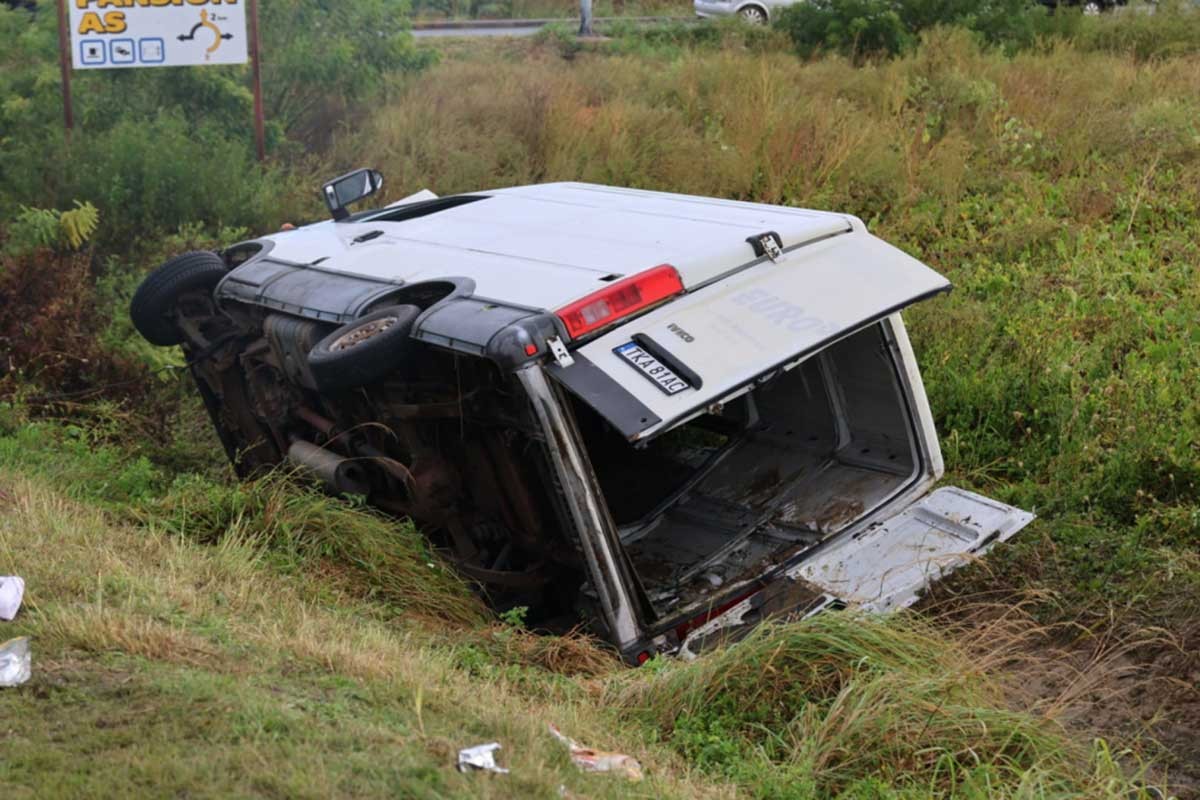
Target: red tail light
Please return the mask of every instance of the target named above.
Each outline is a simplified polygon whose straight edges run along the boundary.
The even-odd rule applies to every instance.
[[[557,315],[565,325],[571,338],[575,339],[673,295],[681,293],[684,287],[677,271],[674,267],[664,264],[613,283],[605,288],[558,310]]]

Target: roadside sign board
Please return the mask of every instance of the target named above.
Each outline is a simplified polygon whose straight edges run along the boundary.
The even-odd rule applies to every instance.
[[[72,62],[75,69],[101,69],[246,63],[248,59],[245,0],[67,0],[70,12]]]

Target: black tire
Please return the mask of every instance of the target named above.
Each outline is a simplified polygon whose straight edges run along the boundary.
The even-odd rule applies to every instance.
[[[380,309],[342,326],[316,344],[307,356],[313,379],[320,391],[336,391],[354,388],[371,383],[398,369],[420,345],[409,337],[414,322],[422,311],[415,305],[396,305]]]
[[[182,340],[182,336],[171,316],[180,298],[190,292],[212,289],[227,272],[224,262],[217,254],[209,251],[193,251],[169,259],[146,277],[133,296],[130,307],[130,317],[136,329],[150,343],[159,346],[178,345]]]

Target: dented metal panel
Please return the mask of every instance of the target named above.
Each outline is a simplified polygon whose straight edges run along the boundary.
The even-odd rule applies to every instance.
[[[928,585],[1011,537],[1034,519],[1034,514],[956,487],[943,487],[911,505],[893,517],[835,541],[789,574],[805,581],[844,601],[867,610],[880,611],[911,605]]]

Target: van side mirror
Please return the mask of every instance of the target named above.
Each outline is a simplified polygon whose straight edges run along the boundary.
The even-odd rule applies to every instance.
[[[383,174],[377,170],[362,168],[340,176],[323,185],[322,194],[334,220],[343,220],[349,216],[347,206],[377,192],[383,186]]]

